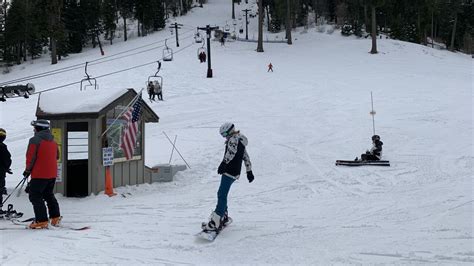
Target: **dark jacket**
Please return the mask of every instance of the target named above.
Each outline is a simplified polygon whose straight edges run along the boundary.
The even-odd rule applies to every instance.
[[[381,141],[375,141],[373,144],[373,146],[370,151],[370,155],[371,154],[375,156],[380,160],[382,156],[382,148],[383,142]]]
[[[49,130],[43,130],[35,133],[34,137],[30,138],[26,155],[26,166],[25,170],[31,172],[31,178],[47,179],[56,178],[57,176],[57,169],[58,149],[58,145],[54,140],[53,136]]]
[[[7,145],[3,144],[5,143],[0,142],[0,178],[2,178],[6,176],[6,173],[10,168],[12,162],[11,159],[11,155],[7,148]]]
[[[224,174],[235,179],[239,178],[241,171],[242,161],[244,161],[246,168],[247,172],[252,170],[251,165],[250,159],[246,151],[246,146],[248,142],[247,138],[243,135],[239,133],[234,133],[226,142],[225,154],[222,162],[225,164],[225,169]]]

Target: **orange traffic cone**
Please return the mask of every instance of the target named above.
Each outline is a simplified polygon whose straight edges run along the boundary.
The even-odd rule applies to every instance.
[[[113,186],[112,177],[110,172],[110,168],[108,167],[106,167],[106,171],[105,186],[105,194],[109,196],[109,197],[114,196],[117,194],[113,192]]]

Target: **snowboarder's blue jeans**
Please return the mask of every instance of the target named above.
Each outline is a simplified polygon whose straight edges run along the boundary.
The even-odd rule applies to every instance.
[[[216,214],[222,217],[225,213],[227,210],[227,198],[231,185],[236,180],[232,178],[222,174],[221,181],[217,195],[218,196],[218,200],[217,205],[215,211]]]

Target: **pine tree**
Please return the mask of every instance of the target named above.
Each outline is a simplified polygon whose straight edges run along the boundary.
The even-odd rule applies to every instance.
[[[133,17],[134,1],[132,0],[118,0],[117,3],[119,13],[123,20],[123,27],[124,41],[127,41],[128,37],[127,26],[127,19]]]
[[[117,17],[117,7],[115,2],[117,2],[114,0],[103,0],[102,3],[102,9],[103,23],[105,34],[105,39],[109,40],[111,45],[113,42],[114,37],[115,39],[115,31],[117,27],[116,23]]]
[[[85,43],[86,35],[84,16],[82,16],[81,9],[78,5],[77,0],[65,0],[63,10],[63,17],[62,17],[64,24],[66,36],[62,47],[66,49],[66,52],[71,53],[80,53]]]

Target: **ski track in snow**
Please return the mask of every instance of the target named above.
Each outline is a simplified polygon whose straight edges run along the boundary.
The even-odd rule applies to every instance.
[[[213,79],[205,78],[207,65],[196,62],[196,45],[177,54],[172,62],[164,62],[160,73],[164,78],[164,101],[148,103],[160,117],[160,124],[146,124],[146,164],[168,163],[171,147],[163,131],[172,139],[177,135],[177,146],[192,168],[177,174],[173,182],[115,188],[118,196],[110,198],[101,194],[79,199],[58,197],[65,224],[76,227],[88,225],[92,228],[84,231],[60,230],[0,230],[0,265],[46,264],[73,265],[106,264],[110,265],[283,264],[325,265],[332,264],[472,264],[474,260],[472,223],[473,215],[472,179],[473,167],[472,59],[468,56],[392,40],[378,40],[379,55],[369,55],[370,39],[343,38],[336,32],[331,35],[310,28],[306,34],[294,33],[294,45],[264,43],[265,53],[255,53],[255,43],[231,42],[224,47],[212,42]],[[213,243],[202,241],[194,236],[215,206],[219,180],[216,171],[224,151],[224,142],[216,132],[223,121],[232,121],[249,139],[248,149],[256,179],[249,185],[245,173],[233,184],[229,197],[229,211],[234,221]],[[10,192],[21,179],[27,142],[33,132],[28,122],[34,120],[38,95],[33,95],[28,99],[9,99],[0,105],[0,126],[8,129],[7,143],[12,154],[14,176],[7,176],[7,187]],[[371,147],[372,118],[369,114],[371,90],[374,96],[375,126],[384,143],[384,158],[390,160],[391,167],[343,167],[333,165],[336,159],[352,159]],[[142,88],[149,75],[155,74],[156,65],[99,79],[100,91],[127,87]],[[201,9],[193,9],[188,16],[177,19],[178,23],[195,26],[209,24],[209,17],[224,25],[231,5],[215,0]],[[117,70],[117,66],[131,66],[150,61],[157,53],[146,53],[112,63],[91,67],[89,72],[96,76]],[[52,69],[47,57],[15,68],[10,74],[0,76],[4,81]],[[163,31],[139,39],[132,38],[125,44],[118,41],[112,46],[104,44],[105,49],[111,54],[169,37],[169,32]],[[37,91],[63,84],[84,76],[80,70],[51,78],[34,80]],[[28,218],[34,214],[24,192],[19,198],[12,196],[11,203]],[[79,55],[71,55],[62,62],[65,66],[97,58],[97,51],[92,49]],[[273,63],[275,72],[266,73],[266,64]],[[251,18],[250,31],[256,31],[256,20]],[[184,163],[175,152],[172,163]],[[0,227],[9,226],[9,221],[0,221]]]

